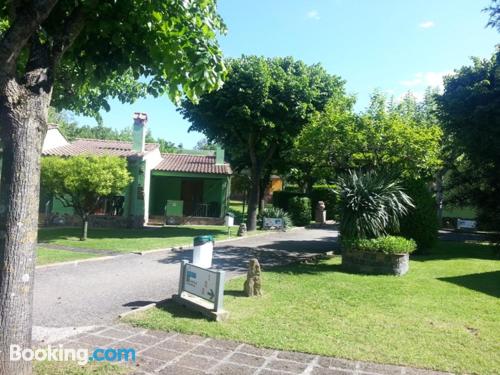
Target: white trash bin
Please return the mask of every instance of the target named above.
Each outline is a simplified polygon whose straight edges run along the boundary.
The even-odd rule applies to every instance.
[[[193,259],[192,264],[202,268],[211,268],[212,264],[213,250],[213,243],[214,245],[213,237],[209,235],[204,236],[198,236],[194,238]]]
[[[230,227],[234,225],[234,215],[235,214],[227,212],[225,216],[225,226],[226,226]]]

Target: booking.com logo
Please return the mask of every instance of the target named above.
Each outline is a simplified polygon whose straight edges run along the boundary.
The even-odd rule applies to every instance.
[[[136,361],[136,353],[134,348],[95,348],[89,356],[89,349],[83,349],[65,348],[61,345],[55,346],[48,345],[48,348],[28,349],[23,349],[18,345],[10,345],[10,361],[18,361],[22,360],[27,361],[75,361],[80,365],[84,365],[90,362],[123,362]]]

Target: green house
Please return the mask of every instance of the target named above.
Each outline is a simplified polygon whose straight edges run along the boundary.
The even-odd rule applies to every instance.
[[[64,138],[55,124],[50,126],[43,146],[43,155],[67,157],[79,155],[111,155],[126,158],[128,162],[128,167],[134,179],[121,196],[103,197],[101,206],[90,221],[98,226],[133,226],[138,227],[149,224],[223,224],[227,210],[232,170],[224,160],[224,150],[218,147],[214,152],[175,154],[161,154],[157,144],[145,143],[147,115],[143,113],[135,113],[134,118],[133,142],[87,139],[78,139],[70,143]],[[40,208],[41,220],[47,224],[63,222],[69,224],[73,219],[72,210],[61,206],[57,200],[52,199],[49,192],[43,191]]]

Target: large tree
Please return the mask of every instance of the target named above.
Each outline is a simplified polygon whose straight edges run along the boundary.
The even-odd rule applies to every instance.
[[[490,59],[472,58],[472,66],[465,66],[457,70],[454,75],[448,76],[445,80],[443,94],[437,98],[440,116],[446,133],[455,150],[459,155],[454,161],[454,168],[449,176],[451,186],[458,203],[471,203],[478,207],[483,215],[495,224],[500,227],[500,75],[500,48]]]
[[[53,157],[46,157],[42,160],[41,179],[41,184],[54,198],[59,200],[64,207],[73,208],[75,212],[82,220],[82,229],[80,240],[87,240],[87,235],[89,218],[99,206],[101,199],[113,195],[120,195],[133,179],[127,168],[127,161],[123,158],[108,156],[96,157],[76,156],[71,158]]]
[[[30,347],[31,339],[33,284],[39,196],[40,153],[47,126],[47,114],[50,105],[98,117],[100,108],[109,109],[107,97],[114,97],[124,102],[130,102],[147,94],[159,96],[165,93],[175,100],[184,93],[194,99],[203,92],[220,86],[225,69],[216,39],[217,34],[225,28],[216,11],[215,0],[196,1],[184,0],[12,0],[0,2],[0,119],[3,156],[0,209],[0,374],[31,374],[31,362],[9,362],[9,346],[13,344]]]
[[[309,66],[292,58],[268,58],[253,56],[244,56],[238,59],[228,60],[228,74],[223,87],[219,90],[202,96],[197,105],[188,100],[183,101],[181,112],[191,123],[190,129],[204,133],[208,140],[220,143],[227,149],[231,159],[240,167],[249,167],[252,184],[249,199],[247,227],[252,231],[256,228],[257,209],[260,196],[260,184],[263,176],[280,157],[281,153],[291,147],[294,138],[309,121],[314,112],[322,110],[331,96],[339,92],[344,92],[344,82],[338,77],[329,74],[319,65]]]

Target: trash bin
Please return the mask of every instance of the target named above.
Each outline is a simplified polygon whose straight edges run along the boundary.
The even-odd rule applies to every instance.
[[[233,226],[234,224],[234,219],[235,215],[233,213],[229,212],[225,214],[225,226]]]
[[[212,235],[206,235],[204,236],[200,236],[194,237],[193,264],[200,267],[205,268],[211,268],[212,264],[213,248],[214,241]]]

